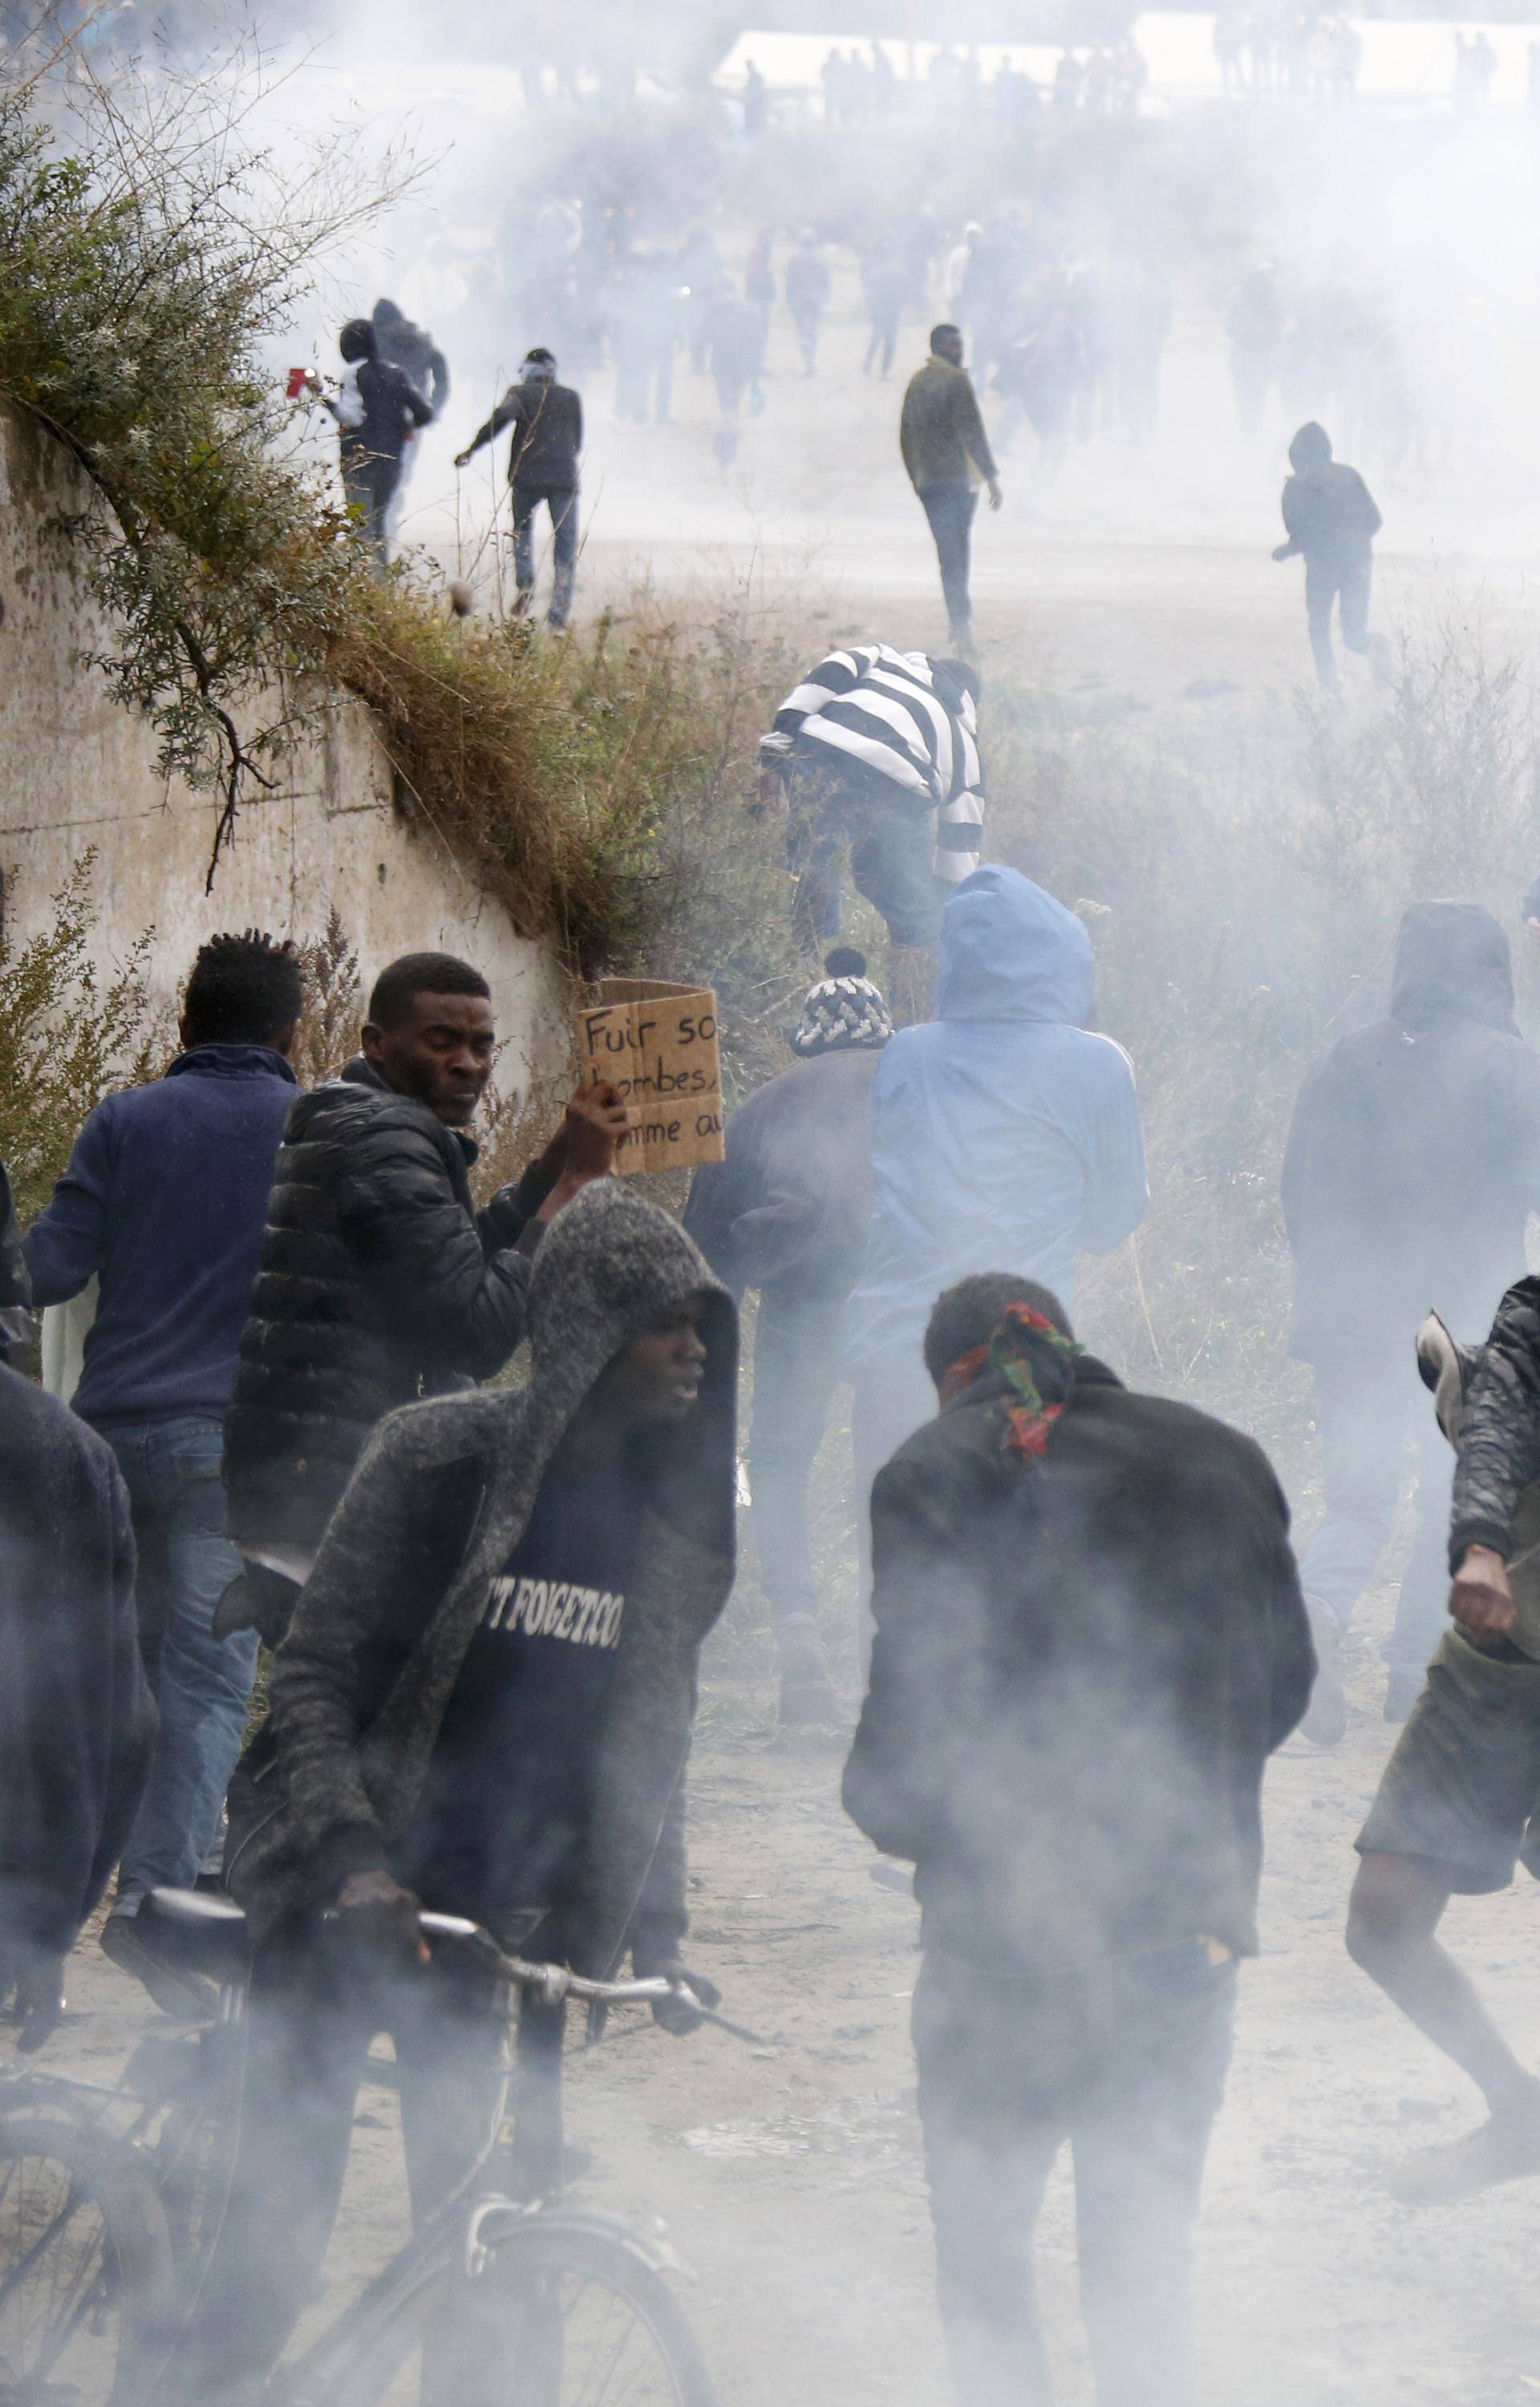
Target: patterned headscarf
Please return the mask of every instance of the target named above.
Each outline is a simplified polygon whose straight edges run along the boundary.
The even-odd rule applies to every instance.
[[[867,960],[852,947],[838,947],[826,959],[826,978],[810,989],[790,1040],[793,1052],[805,1059],[834,1050],[882,1047],[895,1031],[881,990],[866,976]]]
[[[986,1367],[1001,1374],[1011,1391],[1001,1401],[1002,1449],[1024,1461],[1041,1457],[1074,1384],[1074,1360],[1085,1349],[1029,1305],[1019,1301],[1007,1306],[1003,1318],[987,1342],[966,1352],[947,1370],[940,1392],[943,1407],[965,1390]]]

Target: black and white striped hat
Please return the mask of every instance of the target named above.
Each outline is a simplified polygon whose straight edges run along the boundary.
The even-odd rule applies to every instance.
[[[866,958],[854,948],[841,947],[832,951],[825,961],[826,978],[810,989],[790,1041],[798,1057],[808,1058],[837,1049],[875,1048],[884,1045],[895,1030],[881,990],[866,975]]]

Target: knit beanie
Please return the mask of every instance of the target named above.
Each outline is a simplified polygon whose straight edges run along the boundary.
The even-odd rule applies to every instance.
[[[867,961],[852,947],[836,947],[825,961],[826,978],[810,989],[791,1037],[792,1049],[800,1057],[810,1058],[836,1049],[880,1048],[895,1032],[881,990],[866,976]]]

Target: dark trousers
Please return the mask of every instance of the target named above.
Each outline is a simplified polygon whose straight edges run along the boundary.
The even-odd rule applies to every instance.
[[[1406,1458],[1408,1412],[1416,1443],[1416,1520],[1411,1548],[1402,1577],[1394,1625],[1384,1650],[1386,1661],[1406,1673],[1421,1673],[1445,1632],[1448,1581],[1446,1552],[1455,1456],[1434,1421],[1432,1402],[1410,1362],[1383,1366],[1354,1362],[1316,1368],[1316,1409],[1321,1442],[1324,1516],[1301,1558],[1301,1583],[1307,1597],[1327,1604],[1339,1631],[1346,1630],[1395,1525]]]
[[[1309,639],[1318,679],[1328,691],[1338,691],[1339,679],[1332,635],[1332,606],[1338,605],[1343,643],[1350,651],[1362,655],[1369,650],[1368,617],[1372,580],[1372,560],[1366,551],[1361,560],[1348,561],[1306,557],[1306,599]]]
[[[853,1468],[859,1564],[859,1645],[863,1666],[869,1657],[872,1630],[869,1605],[871,1580],[869,1501],[874,1478],[897,1450],[938,1409],[937,1391],[925,1368],[918,1338],[912,1348],[861,1367],[855,1377],[852,1414]]]
[[[971,611],[969,589],[971,527],[977,505],[977,491],[964,483],[923,487],[918,491],[937,548],[944,600],[954,638],[967,634],[970,624]]]
[[[760,1293],[754,1348],[754,1403],[748,1459],[754,1530],[773,1628],[778,1634],[798,1616],[816,1617],[819,1602],[812,1567],[810,1525],[810,1482],[840,1373],[844,1298],[770,1289]]]
[[[371,2040],[383,2030],[394,2040],[413,2219],[418,2226],[460,2185],[487,2144],[501,2094],[502,2026],[491,2013],[488,1977],[445,1954],[425,1969],[383,1967],[335,1940],[304,1930],[276,1940],[258,1952],[251,1983],[238,2142],[229,2202],[191,2325],[174,2357],[168,2396],[205,2402],[238,2400],[271,2371],[317,2282],[338,2207],[349,2149],[356,2096]]]
[[[789,783],[787,857],[795,886],[793,926],[799,937],[826,945],[839,936],[842,921],[846,854],[856,889],[880,911],[895,945],[934,948],[939,941],[943,890],[935,875],[935,819],[930,809],[913,807],[899,789],[892,788],[893,799],[853,785],[817,764],[794,762]]]
[[[1066,2140],[1073,2151],[1081,2292],[1100,2407],[1195,2407],[1195,2365],[1191,2326],[1190,2257],[1208,2144],[1228,2071],[1236,1966],[1212,1966],[1201,1942],[1109,1961],[1078,1973],[1024,1980],[996,1979],[935,1949],[926,1949],[912,2007],[919,2102],[936,2238],[939,2300],[960,2407],[1048,2407],[1053,2396],[1033,2272],[1033,2236],[1050,2171]]]
[[[823,312],[821,308],[791,312],[806,376],[812,377],[815,371]]]
[[[360,533],[362,542],[383,566],[388,557],[387,518],[401,475],[400,458],[369,456],[354,463],[345,462],[343,472],[346,503],[360,511]]]
[[[882,375],[885,379],[891,372],[895,357],[898,332],[898,314],[897,308],[872,313],[869,341],[863,363],[863,374],[869,374],[880,355]]]
[[[579,538],[580,518],[576,488],[516,483],[512,488],[516,580],[521,607],[525,606],[536,582],[534,521],[543,504],[549,509],[553,536],[554,581],[548,618],[550,626],[559,631],[568,625],[572,609]]]

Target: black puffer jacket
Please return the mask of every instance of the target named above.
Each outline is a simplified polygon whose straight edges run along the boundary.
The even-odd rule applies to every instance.
[[[549,1190],[534,1171],[474,1213],[467,1175],[476,1148],[418,1102],[394,1092],[362,1059],[293,1104],[279,1154],[225,1436],[230,1534],[239,1545],[316,1545],[371,1431],[384,1414],[403,1403],[492,1376],[524,1337],[528,1260],[510,1251]]]

